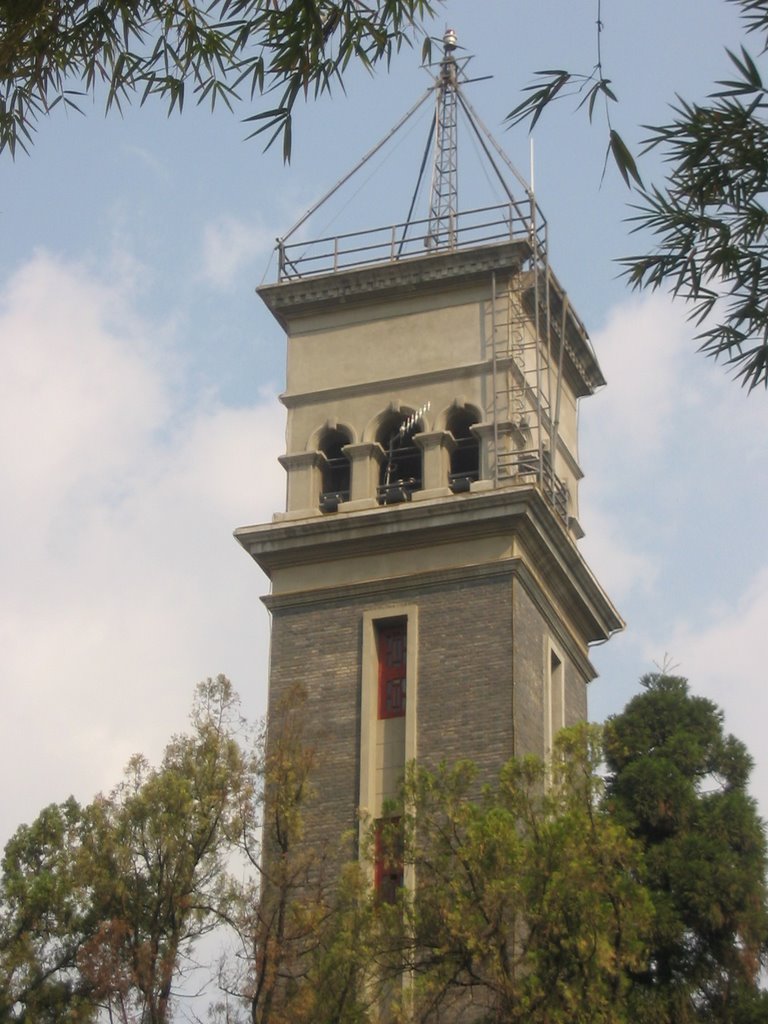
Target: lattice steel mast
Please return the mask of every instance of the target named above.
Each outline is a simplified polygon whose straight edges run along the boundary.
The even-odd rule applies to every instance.
[[[457,46],[457,37],[453,29],[447,29],[443,38],[443,55],[437,80],[435,114],[434,155],[429,218],[428,247],[433,249],[456,248],[456,218],[458,206],[457,135],[457,112],[458,68],[454,53]]]

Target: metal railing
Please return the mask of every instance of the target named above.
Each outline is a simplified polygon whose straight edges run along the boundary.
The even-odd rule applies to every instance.
[[[553,472],[549,451],[543,450],[543,465],[536,449],[530,450],[508,453],[508,457],[502,464],[502,479],[507,482],[534,477],[545,497],[562,519],[567,522],[569,513],[569,495],[567,485]]]
[[[338,272],[375,264],[396,262],[404,259],[448,253],[489,244],[515,240],[526,240],[532,245],[541,241],[538,236],[543,229],[533,217],[532,201],[526,199],[518,202],[480,208],[455,214],[451,234],[452,244],[447,246],[443,237],[432,237],[429,218],[307,241],[286,243],[278,239],[278,280],[282,281]]]

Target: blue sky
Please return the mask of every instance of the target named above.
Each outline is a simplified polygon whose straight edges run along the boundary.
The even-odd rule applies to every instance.
[[[252,717],[264,710],[269,625],[259,599],[267,583],[230,536],[235,526],[267,520],[283,503],[283,414],[275,398],[283,385],[284,347],[280,330],[252,292],[263,277],[274,278],[273,240],[390,127],[430,83],[414,52],[403,52],[386,75],[350,74],[346,93],[299,110],[292,165],[245,137],[247,108],[215,114],[189,107],[180,119],[151,106],[107,118],[87,101],[87,117],[58,110],[42,124],[30,157],[0,158],[0,590],[0,769],[6,782],[0,802],[0,842],[45,804],[73,793],[82,800],[115,783],[128,756],[138,749],[157,759],[169,734],[183,727],[196,680],[223,671],[231,677]],[[768,812],[768,760],[761,737],[765,716],[763,631],[768,620],[768,555],[762,539],[768,495],[768,406],[762,392],[748,398],[724,371],[698,355],[683,310],[662,297],[628,295],[612,261],[634,249],[625,224],[627,192],[610,167],[601,185],[605,130],[562,106],[536,130],[536,194],[549,220],[551,263],[591,334],[609,386],[581,407],[583,552],[629,624],[626,632],[592,654],[602,677],[591,687],[591,711],[599,719],[622,708],[643,673],[668,656],[695,689],[722,704],[729,727],[747,743],[758,762],[754,791]],[[652,0],[642,5],[603,0],[604,60],[621,101],[615,124],[631,144],[643,135],[636,125],[662,120],[674,92],[696,98],[728,70],[723,48],[740,42],[734,12],[721,0]],[[504,132],[502,120],[537,67],[592,66],[595,4],[581,0],[450,0],[434,34],[450,23],[474,58],[471,72],[495,77],[470,87],[470,100],[524,173],[529,172],[526,131]],[[419,123],[335,219],[316,223],[319,234],[347,220],[362,227],[404,218],[427,132]]]

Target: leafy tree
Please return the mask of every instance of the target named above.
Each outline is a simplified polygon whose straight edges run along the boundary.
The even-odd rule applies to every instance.
[[[222,676],[199,685],[192,714],[193,734],[173,738],[159,768],[151,769],[142,757],[132,758],[121,786],[82,809],[74,800],[45,809],[32,826],[22,826],[6,847],[0,891],[2,914],[0,925],[0,964],[4,1020],[85,1022],[93,1020],[101,1007],[116,1021],[164,1024],[170,1020],[173,987],[196,940],[217,924],[226,887],[225,842],[245,776],[242,752],[235,736],[239,725],[236,700],[229,681]]]
[[[766,1001],[758,989],[758,977],[768,946],[768,913],[766,909],[766,845],[763,827],[747,789],[752,762],[743,744],[723,731],[723,715],[711,701],[690,695],[686,679],[657,673],[643,678],[645,692],[631,700],[624,712],[608,720],[605,731],[605,758],[609,770],[608,803],[616,822],[624,823],[643,849],[644,880],[653,901],[654,912],[649,953],[641,970],[631,969],[633,1018],[639,1022],[748,1021]]]
[[[768,97],[755,61],[743,47],[741,55],[729,54],[735,69],[735,78],[718,83],[720,87],[707,104],[691,104],[681,100],[673,109],[674,119],[667,124],[652,128],[646,148],[660,148],[670,168],[665,186],[642,190],[634,222],[635,230],[656,236],[655,247],[648,253],[623,260],[628,278],[632,286],[657,288],[664,285],[691,303],[691,318],[704,328],[699,335],[703,352],[726,360],[750,390],[761,383],[768,388],[768,252],[765,247],[768,216],[764,200],[768,184]],[[766,5],[762,44],[763,51],[768,43],[768,9]]]
[[[31,825],[22,825],[8,843],[3,856],[0,913],[0,1019],[44,1022],[87,1022],[95,1019],[95,1009],[90,996],[90,987],[76,969],[80,949],[96,927],[92,904],[86,892],[87,858],[85,852],[90,826],[87,815],[73,798],[63,804],[47,807]]]
[[[625,1012],[629,973],[644,962],[644,935],[651,907],[638,877],[639,849],[601,805],[599,729],[584,726],[561,736],[554,764],[549,769],[534,757],[507,763],[496,786],[477,789],[473,766],[463,763],[433,773],[414,767],[405,786],[405,859],[415,870],[415,891],[403,892],[402,907],[381,908],[395,929],[400,928],[399,956],[413,981],[404,991],[409,1020],[425,1024],[448,1012],[470,1013],[473,1021],[513,1024],[517,1021],[579,1024],[630,1020]]]
[[[22,826],[6,847],[0,884],[0,1020],[28,1024],[88,1024],[102,1017],[123,1024],[168,1024],[173,1018],[173,998],[200,938],[215,928],[229,927],[235,937],[233,954],[219,972],[220,985],[235,1004],[219,1008],[227,1021],[246,1020],[259,1024],[361,1024],[376,989],[368,986],[374,901],[361,863],[344,863],[350,855],[349,837],[340,837],[338,850],[313,846],[305,833],[303,811],[312,798],[310,775],[315,752],[305,744],[301,691],[290,694],[247,755],[241,743],[243,728],[233,687],[222,675],[197,687],[190,734],[172,738],[157,769],[139,755],[131,759],[121,785],[83,808],[73,799],[45,809],[31,826]]]
[[[291,149],[291,113],[298,97],[325,92],[342,83],[342,74],[352,60],[369,69],[415,38],[418,22],[434,13],[432,0],[379,0],[369,3],[346,0],[214,0],[209,4],[173,0],[0,0],[0,149],[26,148],[38,118],[61,102],[75,107],[78,95],[105,92],[107,109],[138,97],[141,103],[156,95],[168,103],[169,111],[182,108],[189,91],[197,103],[220,101],[231,107],[243,91],[250,96],[277,91],[277,106],[248,118],[282,138],[286,159]]]
[[[627,278],[632,287],[655,289],[664,286],[690,303],[690,318],[703,329],[698,335],[703,353],[725,361],[749,390],[761,384],[768,388],[768,212],[764,201],[768,185],[768,92],[763,82],[768,36],[768,3],[764,0],[726,0],[738,7],[747,32],[758,37],[759,58],[742,46],[740,54],[728,52],[733,77],[719,82],[706,103],[691,103],[679,98],[672,109],[673,117],[667,124],[649,127],[645,150],[659,149],[669,168],[665,183],[645,188],[635,158],[612,123],[611,110],[618,97],[602,61],[600,0],[597,0],[596,64],[585,74],[559,69],[542,71],[507,120],[513,124],[529,118],[532,127],[549,104],[573,92],[591,120],[597,109],[604,112],[608,128],[607,159],[612,158],[627,184],[636,186],[638,197],[632,221],[634,231],[655,239],[651,250],[622,260]]]
[[[6,847],[0,889],[0,1020],[28,1024],[87,1024],[102,1019],[129,1024],[170,1024],[175,989],[198,939],[216,925],[229,925],[236,943],[218,978],[228,1001],[213,1009],[213,1018],[229,1024],[360,1024],[380,1013],[396,1024],[426,1024],[463,1014],[474,1024],[726,1024],[763,1024],[768,998],[756,984],[766,949],[765,838],[746,788],[751,762],[742,745],[723,733],[721,713],[708,701],[689,696],[686,681],[662,675],[645,679],[646,690],[602,730],[587,725],[561,734],[551,764],[531,758],[509,762],[494,785],[479,786],[473,766],[465,763],[431,772],[412,764],[388,827],[370,826],[361,859],[351,857],[351,836],[339,837],[338,848],[316,847],[306,824],[316,752],[306,743],[302,694],[297,689],[275,711],[251,754],[245,754],[236,699],[226,678],[209,680],[197,689],[191,734],[173,738],[158,769],[134,757],[119,788],[82,808],[73,800],[45,809],[31,826],[22,826]],[[401,859],[415,885],[399,889],[395,899],[373,891],[371,858]],[[604,758],[610,771],[607,787],[599,769]]]

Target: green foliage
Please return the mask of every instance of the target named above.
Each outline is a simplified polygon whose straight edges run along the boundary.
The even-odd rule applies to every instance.
[[[604,728],[584,725],[561,733],[549,764],[532,757],[508,762],[493,784],[480,785],[473,764],[409,769],[388,828],[371,824],[356,857],[357,836],[341,836],[337,847],[316,847],[307,826],[316,753],[306,741],[304,694],[298,689],[272,710],[268,728],[247,754],[236,698],[227,679],[208,680],[197,689],[190,734],[172,738],[159,768],[133,757],[119,787],[83,808],[73,800],[46,809],[7,843],[0,883],[0,1020],[18,1024],[169,1023],[173,1018],[173,995],[199,938],[218,925],[233,937],[231,954],[218,975],[228,1002],[212,1008],[212,1020],[235,1024],[364,1024],[382,1013],[394,1024],[430,1024],[470,1012],[474,1024],[764,1024],[768,997],[757,987],[767,940],[764,831],[746,791],[751,762],[742,744],[723,732],[722,715],[711,702],[691,696],[684,680],[660,674],[645,679],[645,691]],[[372,857],[403,858],[406,883],[392,903],[372,892]]]
[[[6,847],[1,887],[0,962],[2,1020],[89,1022],[104,1008],[114,1020],[165,1024],[170,1018],[172,987],[193,944],[218,921],[225,886],[224,843],[245,780],[245,764],[235,735],[240,726],[236,701],[230,683],[222,676],[199,685],[192,716],[193,733],[171,740],[160,767],[152,770],[141,756],[132,758],[122,784],[83,809],[73,800],[46,809],[31,826],[22,826]]]
[[[88,845],[91,822],[76,801],[71,799],[59,806],[53,805],[43,810],[33,824],[21,826],[6,846],[2,866],[0,933],[0,1020],[13,1020],[17,1002],[25,1008],[22,1020],[29,1019],[43,1024],[57,1021],[77,1024],[95,1019],[96,1011],[90,997],[90,987],[75,969],[79,950],[96,926],[96,915],[83,885],[88,872]]]
[[[669,168],[664,184],[644,187],[635,157],[611,123],[611,110],[618,100],[603,69],[600,44],[603,27],[598,8],[595,67],[588,74],[576,74],[562,69],[539,72],[540,80],[527,88],[525,97],[507,116],[511,125],[528,119],[532,128],[549,104],[575,92],[591,121],[597,100],[601,98],[608,129],[606,160],[611,159],[628,187],[636,186],[639,196],[631,222],[636,233],[653,241],[650,250],[622,260],[628,282],[634,288],[667,288],[690,304],[690,317],[700,328],[700,350],[730,366],[745,387],[768,386],[768,257],[766,246],[768,224],[765,197],[768,186],[768,96],[757,61],[743,46],[739,54],[727,51],[735,76],[717,83],[718,89],[701,105],[678,98],[669,124],[645,127],[649,133],[644,151],[659,149]],[[739,8],[747,32],[760,36],[762,61],[768,47],[768,4],[763,0],[727,0]]]
[[[655,907],[649,954],[642,970],[633,972],[633,1003],[637,1021],[673,1020],[677,1022],[740,1020],[733,1005],[738,1002],[745,1020],[764,999],[756,987],[768,940],[768,914],[766,910],[766,843],[762,824],[746,789],[752,762],[742,743],[724,732],[722,714],[711,701],[690,695],[686,680],[661,673],[644,678],[645,691],[606,724],[605,757],[611,776],[608,788],[609,805],[616,820],[625,824],[644,850],[644,880]]]
[[[623,1021],[629,973],[644,960],[644,934],[650,919],[650,903],[638,879],[639,851],[624,830],[601,807],[601,784],[597,769],[600,756],[599,729],[584,726],[566,733],[559,739],[555,761],[549,768],[533,757],[505,764],[497,785],[477,791],[471,764],[440,768],[435,774],[414,767],[406,784],[406,862],[415,869],[416,888],[403,896],[401,941],[403,962],[413,976],[408,1019],[418,1023],[439,1019],[449,1007],[461,1008],[470,992],[474,1012],[483,1009],[482,1021],[512,1024],[517,1021],[573,1024]]]
[[[350,862],[350,837],[339,837],[338,848],[318,848],[305,834],[305,813],[315,796],[310,777],[317,755],[305,736],[304,692],[296,686],[271,711],[268,730],[257,741],[251,768],[253,790],[244,806],[234,844],[252,870],[252,878],[242,885],[233,884],[228,922],[236,935],[236,955],[222,972],[222,988],[238,998],[252,1024],[361,1024],[371,997],[367,984],[371,957],[371,928],[372,894],[360,862]]]
[[[78,96],[106,92],[106,109],[137,98],[142,102],[156,95],[166,102],[169,112],[182,109],[189,92],[197,103],[220,101],[231,107],[245,91],[252,101],[257,94],[277,92],[277,105],[248,119],[259,123],[255,133],[267,130],[282,138],[285,159],[291,155],[291,113],[299,96],[316,95],[342,85],[342,75],[353,60],[368,69],[389,60],[393,52],[413,40],[419,22],[433,13],[435,4],[429,0],[380,0],[371,4],[348,0],[217,0],[205,4],[167,0],[0,0],[0,148],[28,147],[37,119],[61,102],[77,109]]]
[[[681,102],[673,109],[675,117],[669,124],[653,127],[646,148],[660,147],[671,169],[664,187],[642,191],[633,228],[656,236],[652,252],[623,260],[632,286],[657,288],[665,284],[692,304],[691,318],[705,329],[698,334],[703,352],[725,359],[750,390],[761,383],[768,388],[768,253],[765,248],[768,217],[764,199],[768,185],[768,97],[757,67],[745,48],[740,55],[729,53],[737,77],[720,83],[721,89],[704,105]]]

